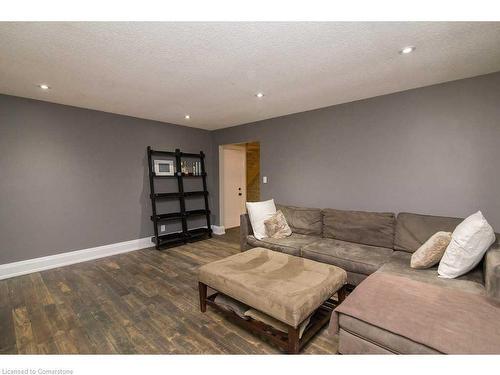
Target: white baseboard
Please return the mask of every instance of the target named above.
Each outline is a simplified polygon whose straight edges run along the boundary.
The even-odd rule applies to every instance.
[[[112,244],[91,248],[48,256],[21,261],[0,265],[0,280],[13,277],[68,265],[128,252],[150,247],[155,245],[151,241],[151,236],[144,238],[138,239]]]
[[[225,234],[225,230],[224,226],[220,226],[212,225],[211,226],[214,235],[221,235]]]

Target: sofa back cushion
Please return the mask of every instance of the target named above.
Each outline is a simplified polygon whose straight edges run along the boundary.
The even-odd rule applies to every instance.
[[[389,248],[393,249],[395,226],[395,213],[385,213],[354,211],[347,211],[332,209],[323,209],[323,237],[333,238],[340,240],[381,247]]]
[[[433,235],[437,232],[441,231],[448,232],[453,232],[456,226],[464,220],[459,218],[425,215],[404,212],[398,214],[396,222],[396,229],[394,243],[394,249],[411,253],[414,252]]]
[[[300,234],[321,236],[322,232],[322,215],[320,209],[310,208],[306,208],[291,206],[286,206],[278,204],[276,206],[277,210],[281,210],[292,232]]]

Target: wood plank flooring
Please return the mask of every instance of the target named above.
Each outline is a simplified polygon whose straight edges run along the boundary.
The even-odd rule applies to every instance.
[[[105,354],[117,353],[124,354],[256,354],[281,353],[277,348],[226,320],[209,307],[204,315],[199,310],[196,270],[201,265],[239,252],[239,228],[228,230],[226,235],[158,252],[152,248],[132,252],[0,281],[0,354],[61,354],[88,353]],[[315,354],[331,354],[336,352],[338,342],[323,329],[305,348],[304,353]]]

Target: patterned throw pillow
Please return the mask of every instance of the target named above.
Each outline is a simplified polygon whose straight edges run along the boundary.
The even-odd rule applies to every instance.
[[[283,238],[290,236],[292,232],[282,212],[279,210],[268,219],[264,221],[267,237],[274,238],[278,239]]]
[[[440,231],[436,233],[432,236],[421,246],[414,253],[411,258],[411,267],[417,269],[424,269],[429,268],[439,263],[449,244],[452,238],[452,233]]]

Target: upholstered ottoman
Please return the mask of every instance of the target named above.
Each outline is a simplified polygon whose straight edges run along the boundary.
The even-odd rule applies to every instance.
[[[333,308],[345,298],[346,271],[338,267],[262,248],[255,248],[203,266],[199,269],[200,310],[205,313],[207,303],[217,308],[233,321],[257,333],[265,336],[283,349],[291,353],[298,353],[302,346],[324,325],[329,321]],[[254,319],[243,319],[237,315],[221,308],[215,303],[216,293],[207,298],[207,286],[285,324],[288,329],[287,333],[280,332],[272,327]],[[301,337],[299,339],[299,326],[307,319],[311,319]],[[329,300],[338,291],[338,302]]]

